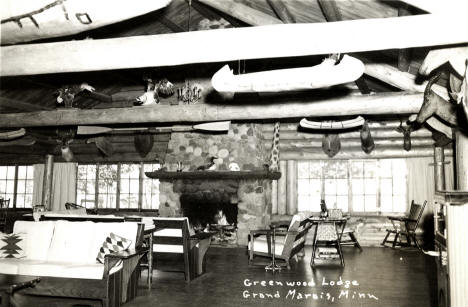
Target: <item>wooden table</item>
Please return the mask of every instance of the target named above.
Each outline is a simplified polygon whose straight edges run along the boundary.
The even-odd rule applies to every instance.
[[[341,239],[348,217],[338,218],[328,218],[314,217],[310,217],[308,220],[312,223],[312,227],[316,226],[315,227],[313,242],[313,249],[311,259],[311,266],[314,267],[315,263],[317,247],[322,246],[327,246],[322,244],[321,246],[322,240],[318,240],[317,235],[319,226],[330,224],[334,226],[335,231],[336,235],[336,239],[330,240],[325,241],[330,242],[335,245],[340,258],[341,264],[343,266],[345,266],[344,258],[342,252],[340,243]]]
[[[10,298],[13,293],[22,289],[29,287],[34,287],[39,281],[40,283],[41,278],[33,276],[17,275],[0,274],[0,290],[1,298],[0,307],[10,307]]]

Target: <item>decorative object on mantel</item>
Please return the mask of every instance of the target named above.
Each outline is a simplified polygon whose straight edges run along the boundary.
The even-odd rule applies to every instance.
[[[189,80],[186,80],[184,86],[180,88],[177,89],[178,99],[178,101],[183,103],[186,104],[194,104],[198,102],[202,97],[202,93],[203,89],[198,83],[195,83],[191,84]]]
[[[364,72],[364,64],[359,60],[345,54],[341,60],[334,56],[325,58],[322,63],[311,67],[284,69],[275,70],[235,75],[228,65],[223,66],[219,71],[214,74],[211,81],[214,89],[221,93],[231,96],[235,93],[270,92],[278,92],[298,90],[307,90],[321,88],[352,82],[359,78]]]
[[[356,118],[348,120],[340,121],[329,121],[331,120],[323,121],[310,121],[305,118],[302,119],[299,124],[301,127],[309,129],[328,130],[335,130],[352,128],[362,126],[366,120],[361,116],[357,116]]]
[[[83,91],[95,92],[94,88],[86,83],[81,83],[83,84],[77,85],[78,84],[64,86],[59,89],[55,92],[55,95],[57,95],[56,101],[58,106],[63,106],[66,108],[72,108],[75,95]]]
[[[232,171],[240,171],[240,169],[239,165],[235,162],[231,162],[229,165],[229,170]]]
[[[175,180],[179,179],[202,180],[227,180],[231,179],[235,180],[260,179],[265,179],[276,180],[281,177],[281,172],[259,171],[208,171],[204,172],[198,171],[192,171],[176,172],[164,171],[158,170],[160,171],[149,172],[145,172],[146,176],[150,178],[156,179]]]
[[[279,170],[279,143],[280,137],[279,132],[280,126],[280,122],[276,122],[274,126],[273,137],[271,153],[270,160],[270,164],[268,170],[274,172]]]
[[[210,158],[210,163],[205,165],[200,165],[202,166],[197,167],[197,170],[202,171],[209,170],[207,171],[212,171],[217,169],[217,167],[216,160],[219,158],[214,156]]]

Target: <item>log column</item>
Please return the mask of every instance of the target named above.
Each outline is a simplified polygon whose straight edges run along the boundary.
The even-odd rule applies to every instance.
[[[42,199],[42,204],[46,210],[50,210],[51,208],[51,198],[52,188],[53,172],[53,168],[54,156],[52,155],[46,155],[45,163],[45,167],[43,180]]]
[[[436,191],[446,190],[445,178],[444,157],[444,151],[443,147],[434,147],[434,171],[435,187]]]
[[[457,205],[447,205],[447,232],[448,258],[450,282],[450,298],[452,307],[460,307],[465,306],[468,299],[468,294],[465,289],[468,289],[468,264],[466,260],[468,257],[468,203]],[[468,191],[468,136],[458,131],[456,134],[456,166],[457,190]]]

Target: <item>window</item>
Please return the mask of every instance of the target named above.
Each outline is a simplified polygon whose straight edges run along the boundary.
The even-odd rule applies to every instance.
[[[329,208],[336,206],[346,212],[406,212],[406,163],[404,159],[369,160],[358,160],[308,161],[298,162],[298,211],[310,211],[315,212],[320,211],[320,199],[325,199]]]
[[[21,165],[19,166],[0,166],[0,197],[6,199],[10,199],[10,207],[15,208],[32,208],[33,180],[34,168],[30,165]]]
[[[152,179],[145,176],[144,172],[157,170],[160,166],[159,164],[127,163],[120,163],[116,164],[108,164],[88,165],[82,164],[78,165],[77,177],[77,203],[88,208],[95,208],[97,203],[97,208],[116,209],[158,209],[159,205],[159,180]]]

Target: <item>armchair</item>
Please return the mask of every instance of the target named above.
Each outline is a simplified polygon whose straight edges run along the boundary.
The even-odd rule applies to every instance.
[[[385,246],[391,233],[395,236],[392,244],[392,248],[398,245],[401,246],[412,246],[412,241],[414,242],[416,247],[421,250],[421,248],[417,240],[416,235],[416,230],[418,226],[423,212],[427,203],[425,200],[422,205],[414,202],[414,199],[411,204],[409,213],[407,217],[402,217],[388,216],[388,218],[391,222],[393,227],[392,229],[386,229],[387,233],[381,245]],[[406,237],[406,243],[403,243],[401,240],[402,235]]]
[[[206,262],[205,255],[211,243],[211,233],[203,233],[191,235],[189,229],[189,222],[187,217],[173,218],[167,218],[159,217],[153,219],[155,225],[155,229],[153,243],[153,267],[162,269],[164,262],[170,265],[169,270],[173,271],[181,268],[184,273],[186,283],[190,281],[206,272]]]
[[[288,269],[290,269],[290,259],[298,254],[299,251],[303,250],[305,243],[305,237],[311,226],[306,217],[302,214],[296,214],[293,217],[289,225],[284,225],[276,226],[276,236],[274,249],[275,259],[284,261]],[[254,256],[272,257],[272,242],[271,238],[272,230],[251,230],[248,239],[249,265],[252,265],[254,260]]]

